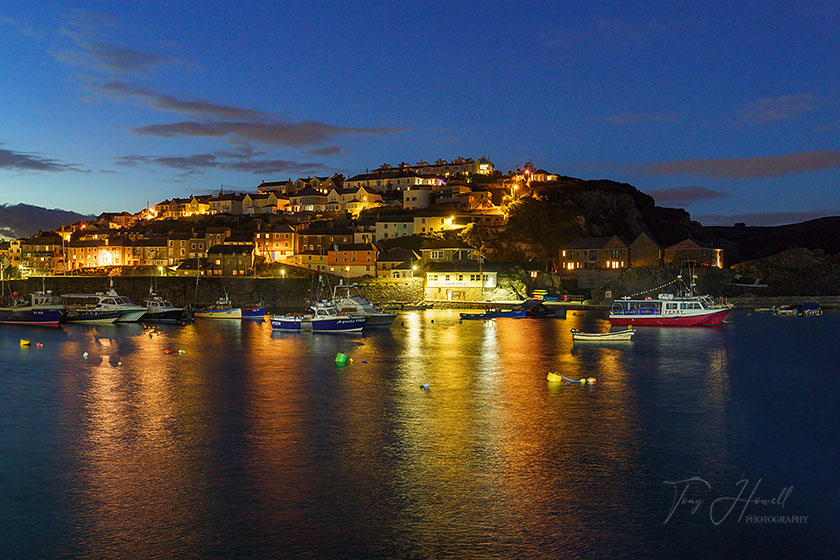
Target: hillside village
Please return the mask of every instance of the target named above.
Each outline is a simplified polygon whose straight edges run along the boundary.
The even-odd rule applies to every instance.
[[[458,158],[448,161],[389,164],[345,179],[342,175],[262,181],[247,193],[221,186],[213,192],[163,200],[136,212],[114,212],[0,244],[6,278],[51,275],[156,275],[161,276],[278,277],[307,275],[315,271],[339,277],[425,278],[427,301],[483,300],[499,287],[499,272],[514,267],[532,281],[545,272],[569,281],[551,287],[570,292],[595,289],[629,267],[670,266],[723,267],[723,250],[686,235],[656,232],[642,221],[627,228],[582,227],[580,215],[562,225],[549,216],[541,234],[529,232],[533,204],[547,205],[564,189],[572,190],[569,179],[528,164],[504,174],[488,158]],[[511,251],[511,238],[522,242]],[[583,235],[594,230],[605,235]]]

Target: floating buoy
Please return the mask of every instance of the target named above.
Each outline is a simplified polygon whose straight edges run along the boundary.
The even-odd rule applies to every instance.
[[[24,338],[20,339],[20,346],[23,347],[29,347],[31,344],[31,340],[27,338]]]
[[[752,314],[753,313],[748,313],[747,316],[751,316]]]
[[[89,355],[88,352],[84,352],[82,355],[83,359],[87,359]]]
[[[548,372],[547,376],[547,380],[551,382],[559,382],[563,380],[563,376],[559,374],[552,372]]]
[[[588,377],[590,378],[587,378],[587,383],[592,384],[596,383],[596,378],[592,377]]]
[[[118,361],[117,365],[120,366],[122,366],[122,362],[120,361]]]
[[[362,363],[365,364],[368,362],[365,360],[363,360]]]
[[[335,363],[339,365],[346,365],[349,357],[345,354],[341,352],[337,353],[335,359]]]
[[[187,354],[187,351],[182,349],[179,349],[178,352],[178,354]]]
[[[43,344],[39,342],[37,343],[36,344],[36,348],[40,348],[43,347]]]
[[[420,388],[424,390],[429,391],[430,389],[430,383],[428,382],[425,383],[420,385]]]
[[[173,350],[168,349],[164,349],[163,352],[165,354],[172,354],[173,352]]]

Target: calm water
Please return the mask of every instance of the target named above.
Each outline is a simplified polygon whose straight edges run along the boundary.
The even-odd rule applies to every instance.
[[[565,320],[506,320],[458,323],[454,310],[403,313],[390,331],[365,336],[272,334],[269,324],[203,321],[184,328],[125,326],[55,329],[0,328],[0,557],[81,557],[541,558],[628,557],[836,557],[840,531],[838,426],[840,313],[802,319],[736,312],[724,328],[642,329],[632,344],[572,348],[569,328],[593,330],[607,326],[597,313],[571,312]],[[749,504],[724,515],[743,478],[751,481],[743,498],[773,498],[793,486],[783,506]],[[679,502],[669,520],[677,480],[702,477],[712,488],[693,482],[685,497],[704,500],[699,506]],[[548,370],[598,378],[595,386],[547,384]],[[337,350],[351,354],[355,363],[339,370],[333,362]],[[807,523],[781,523],[779,516],[808,516]],[[709,505],[718,497],[717,522],[710,520]],[[763,522],[747,522],[746,515],[778,516]],[[33,348],[19,348],[21,336],[32,337]]]

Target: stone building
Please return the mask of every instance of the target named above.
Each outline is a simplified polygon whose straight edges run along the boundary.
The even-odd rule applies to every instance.
[[[723,268],[723,250],[693,239],[688,238],[680,242],[665,248],[664,251],[664,262],[666,266],[679,267],[686,265]]]
[[[217,245],[210,248],[207,253],[208,270],[207,274],[217,276],[244,276],[252,274],[254,265],[254,245]]]
[[[627,244],[615,235],[611,237],[585,238],[572,241],[561,248],[559,261],[562,269],[568,270],[597,268],[598,269],[614,269],[625,268],[630,265],[629,250]]]
[[[645,266],[657,266],[661,264],[662,260],[662,249],[646,232],[641,232],[629,247],[630,266],[636,267]]]

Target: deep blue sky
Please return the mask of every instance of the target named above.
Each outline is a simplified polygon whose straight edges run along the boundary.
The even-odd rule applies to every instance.
[[[138,209],[167,197],[217,190],[220,184],[252,191],[260,181],[338,172],[350,175],[387,162],[488,155],[502,171],[528,160],[559,174],[626,181],[655,196],[661,205],[683,206],[705,222],[779,223],[840,212],[840,10],[838,2],[740,2],[694,9],[668,2],[616,9],[592,3],[376,2],[284,4],[280,2],[214,3],[156,2],[6,2],[0,5],[0,203],[22,202],[87,212]]]

